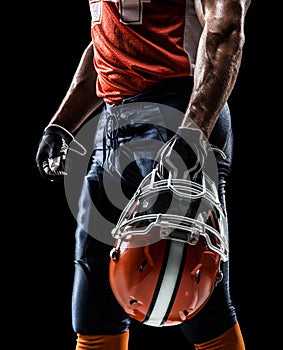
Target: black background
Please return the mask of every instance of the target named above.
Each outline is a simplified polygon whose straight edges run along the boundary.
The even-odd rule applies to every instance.
[[[21,81],[22,101],[20,118],[25,125],[25,137],[29,142],[28,155],[25,147],[21,148],[25,170],[27,156],[29,160],[28,174],[16,181],[23,193],[17,202],[17,207],[23,214],[19,220],[21,229],[12,238],[19,248],[16,271],[16,291],[13,287],[15,312],[11,313],[11,327],[15,333],[22,329],[24,335],[12,337],[16,349],[23,344],[32,349],[46,349],[75,350],[75,337],[71,324],[71,296],[73,272],[73,257],[75,220],[68,207],[65,196],[63,184],[51,184],[41,179],[37,170],[34,159],[40,137],[44,128],[61,101],[68,87],[83,50],[90,40],[90,15],[87,1],[72,0],[58,6],[58,1],[52,0],[39,6],[36,11],[29,15],[30,23],[25,29],[26,41],[21,51],[26,60],[20,62],[24,76]],[[265,346],[265,337],[261,318],[266,312],[265,303],[262,303],[263,285],[263,270],[260,238],[266,232],[262,221],[255,220],[259,203],[257,179],[262,169],[258,151],[258,134],[264,132],[263,127],[259,125],[262,100],[261,95],[262,90],[259,78],[258,60],[261,54],[261,49],[257,34],[259,30],[257,20],[258,4],[254,0],[246,18],[246,43],[238,81],[229,100],[234,124],[235,142],[234,164],[227,193],[227,198],[230,215],[230,246],[231,292],[248,350],[256,350]],[[190,349],[179,330],[175,326],[158,329],[139,325],[134,322],[132,327],[129,350]]]

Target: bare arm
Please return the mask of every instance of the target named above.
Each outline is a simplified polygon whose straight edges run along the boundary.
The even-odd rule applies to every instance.
[[[208,138],[217,120],[219,113],[230,95],[237,79],[241,62],[243,48],[245,39],[244,32],[244,23],[246,12],[250,4],[250,0],[195,0],[195,6],[199,19],[203,26],[203,31],[200,39],[194,76],[194,87],[188,108],[181,126],[190,127],[190,119],[194,120],[203,131]]]
[[[54,123],[60,125],[72,133],[102,104],[102,99],[98,98],[96,94],[96,84],[97,74],[93,65],[93,47],[91,42],[84,52],[72,80],[69,88],[65,96],[58,109],[52,118],[50,124]]]

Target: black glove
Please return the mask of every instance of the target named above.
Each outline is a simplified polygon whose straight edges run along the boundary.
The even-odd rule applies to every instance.
[[[173,178],[182,178],[194,181],[201,176],[207,155],[207,151],[208,143],[202,131],[198,129],[179,127],[176,133],[170,140],[166,142],[159,152],[157,158],[158,163],[157,167],[161,177],[167,178],[169,172],[171,173]]]
[[[69,149],[70,144],[74,139],[73,135],[65,129],[59,125],[51,124],[45,129],[39,144],[38,150],[36,156],[36,163],[40,173],[43,178],[52,181],[58,181],[62,179],[67,174],[65,168],[65,164],[67,153]],[[85,151],[84,147],[79,144],[84,150]]]

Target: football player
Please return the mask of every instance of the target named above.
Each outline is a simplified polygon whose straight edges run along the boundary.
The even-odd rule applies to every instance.
[[[65,97],[43,132],[36,157],[36,162],[41,175],[49,181],[57,181],[68,177],[66,162],[69,150],[76,148],[80,153],[85,154],[83,142],[76,141],[78,132],[86,127],[89,120],[95,116],[99,118],[96,129],[92,130],[94,142],[93,151],[84,179],[80,197],[76,231],[75,268],[72,304],[72,316],[73,328],[77,335],[77,350],[128,350],[131,316],[113,293],[116,287],[109,282],[109,264],[113,237],[109,238],[123,211],[122,207],[132,198],[143,179],[156,169],[158,178],[167,181],[171,177],[175,180],[182,179],[199,185],[205,176],[204,169],[208,157],[213,151],[217,165],[217,191],[222,210],[227,216],[225,204],[225,186],[231,166],[233,143],[230,111],[227,102],[238,76],[245,39],[244,28],[246,14],[251,0],[89,0],[91,19],[91,41],[84,52]],[[229,275],[229,261],[225,252],[219,251],[221,276],[205,302],[191,317],[184,313],[183,320],[179,324],[189,344],[200,350],[244,350],[245,346],[235,308],[230,296]],[[217,244],[213,245],[206,238],[204,248],[215,252]],[[159,326],[165,326],[170,317],[165,311]],[[194,271],[197,282],[202,280],[202,273]],[[191,240],[186,245],[192,245],[195,236],[190,233]],[[146,256],[149,265],[151,255],[149,251]],[[152,318],[151,325],[156,326],[156,320]],[[170,237],[166,236],[166,242],[171,242]],[[177,297],[172,289],[172,298]]]

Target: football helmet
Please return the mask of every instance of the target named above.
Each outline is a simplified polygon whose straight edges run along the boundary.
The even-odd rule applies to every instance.
[[[170,171],[166,179],[162,178],[157,167],[142,181],[136,192],[123,211],[117,224],[112,231],[112,235],[115,239],[115,243],[110,255],[109,277],[112,290],[117,300],[130,316],[144,324],[159,327],[179,324],[191,318],[202,308],[209,298],[215,286],[222,278],[220,262],[228,260],[227,226],[226,215],[219,201],[217,188],[215,184],[205,173],[199,182],[190,181],[185,179],[174,179]]]

